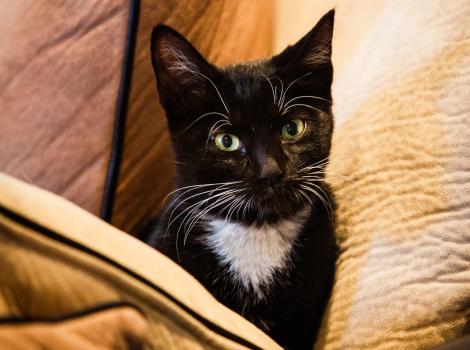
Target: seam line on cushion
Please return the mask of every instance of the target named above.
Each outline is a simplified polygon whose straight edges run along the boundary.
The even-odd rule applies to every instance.
[[[140,307],[129,302],[125,301],[116,301],[118,302],[113,302],[98,304],[94,306],[82,309],[75,311],[64,313],[63,315],[52,317],[34,317],[30,316],[22,317],[0,317],[0,325],[11,324],[34,323],[54,323],[61,322],[78,318],[100,312],[112,309],[124,307],[129,307],[140,313],[143,317],[147,317]]]
[[[249,341],[227,330],[207,319],[180,301],[172,295],[149,280],[141,276],[123,265],[104,255],[94,250],[75,241],[63,236],[58,233],[35,222],[21,215],[16,213],[0,204],[0,213],[11,220],[43,235],[57,241],[102,260],[125,273],[158,292],[202,324],[210,330],[222,336],[248,348],[256,350],[263,350]]]
[[[119,174],[123,151],[127,110],[130,90],[134,57],[140,12],[140,0],[129,0],[129,13],[127,23],[127,30],[124,47],[124,51],[123,64],[121,72],[121,78],[116,105],[115,116],[113,126],[113,131],[109,161],[104,185],[101,209],[100,210],[100,217],[104,220],[109,222],[111,219],[118,182]]]

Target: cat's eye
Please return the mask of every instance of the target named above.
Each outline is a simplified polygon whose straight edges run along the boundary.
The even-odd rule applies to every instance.
[[[301,119],[297,118],[288,121],[283,125],[281,133],[282,134],[282,138],[286,140],[291,141],[299,139],[303,134],[306,128],[306,124],[304,123],[306,122]]]
[[[229,152],[236,151],[240,146],[240,142],[238,138],[234,135],[225,133],[226,134],[217,134],[214,139],[216,145],[220,150]]]

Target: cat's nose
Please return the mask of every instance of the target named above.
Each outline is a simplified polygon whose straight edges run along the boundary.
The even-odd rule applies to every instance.
[[[280,179],[284,176],[284,172],[276,161],[276,160],[270,157],[266,157],[261,165],[260,163],[259,179]]]

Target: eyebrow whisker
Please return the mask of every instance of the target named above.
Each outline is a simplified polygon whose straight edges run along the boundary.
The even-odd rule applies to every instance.
[[[331,104],[332,102],[329,100],[321,97],[315,96],[306,95],[302,96],[298,96],[291,99],[286,103],[285,102],[284,108],[288,108],[290,103],[293,101],[304,98],[309,98],[323,101],[327,102]]]
[[[293,104],[286,108],[281,114],[282,115],[286,114],[289,110],[290,108],[298,106],[309,108],[314,110],[322,114],[326,114],[325,112],[317,108],[310,105],[304,104]]]
[[[262,77],[266,79],[266,80],[269,84],[272,91],[273,99],[273,103],[276,104],[276,98],[273,86],[269,78],[263,74],[262,76],[261,74]]]
[[[222,116],[228,121],[229,120],[228,116],[222,113],[216,112],[209,112],[200,116],[192,122],[184,129],[179,133],[180,135],[187,131],[187,130],[197,122],[207,116],[213,115],[217,115]]]
[[[225,108],[226,112],[230,114],[230,112],[219,90],[216,85],[212,80],[202,73],[194,71],[192,72],[199,75],[200,75],[209,81],[212,85],[216,91],[222,103]]]
[[[277,102],[277,105],[280,111],[281,106],[280,108],[280,102],[282,94],[283,96],[284,90],[284,85],[281,79],[277,76],[273,76],[272,78],[278,80],[281,86],[279,98]]]
[[[309,72],[305,74],[291,82],[288,86],[284,92],[281,97],[280,104],[280,110],[284,110],[282,109],[286,106],[284,106],[285,97],[287,92],[292,85],[298,81],[311,74],[313,72]],[[287,104],[291,101],[293,100],[290,100]]]
[[[229,126],[233,125],[229,122],[225,120],[218,120],[218,121],[214,123],[209,132],[208,136],[206,140],[206,150],[210,138],[217,130],[224,126]],[[217,123],[218,125],[220,122],[221,124],[216,127]]]

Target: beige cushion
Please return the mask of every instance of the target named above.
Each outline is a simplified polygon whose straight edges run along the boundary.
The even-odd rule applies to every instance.
[[[28,319],[27,320],[14,318],[0,320],[0,343],[3,350],[37,350],[41,349],[54,350],[100,350],[104,349],[123,350],[136,350],[143,349],[146,344],[146,334],[149,326],[144,316],[131,306],[118,305],[106,305],[88,310],[81,310],[77,313],[58,318]]]
[[[470,323],[470,66],[470,3],[466,1],[431,0],[427,1],[389,0],[338,1],[333,50],[335,73],[333,92],[335,117],[341,122],[334,135],[329,174],[337,198],[338,236],[341,253],[337,265],[337,278],[317,349],[421,349],[442,343],[461,334]]]
[[[54,317],[103,304],[117,302],[128,302],[142,310],[149,323],[148,340],[153,348],[162,349],[242,349],[247,348],[280,349],[272,340],[253,325],[215,300],[195,279],[170,260],[150,247],[98,219],[85,211],[57,196],[7,176],[0,174],[0,287],[0,317],[37,318]]]

